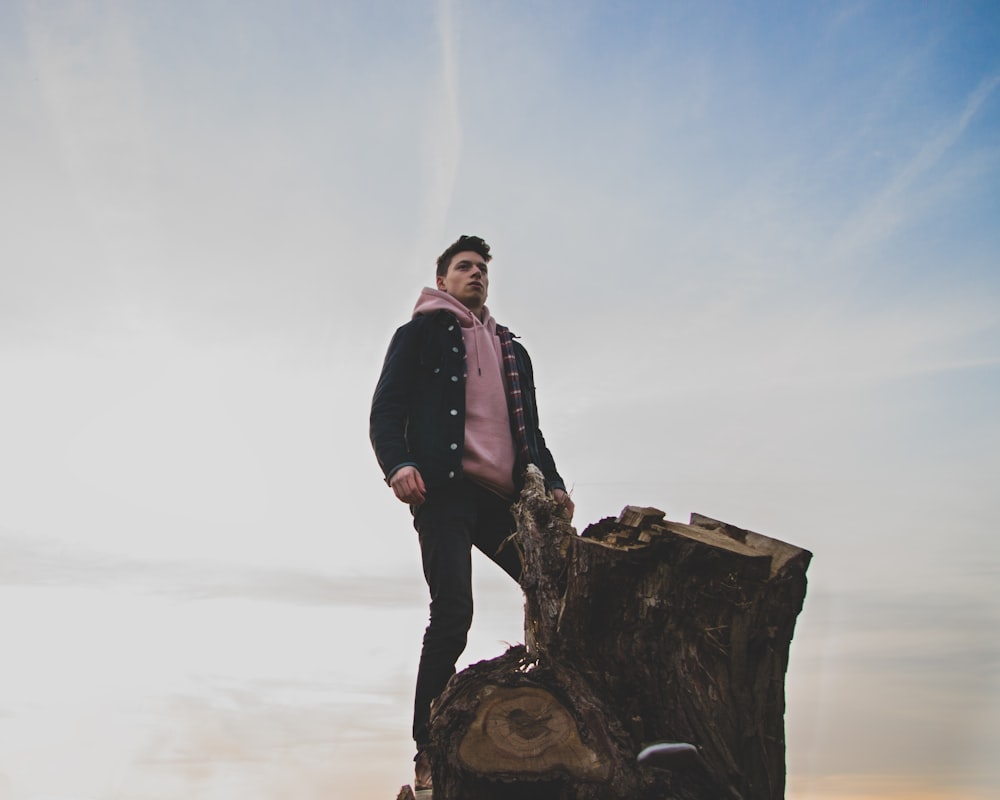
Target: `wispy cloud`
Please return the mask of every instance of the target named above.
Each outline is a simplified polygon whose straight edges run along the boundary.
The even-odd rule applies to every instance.
[[[825,260],[828,264],[848,263],[859,255],[863,255],[888,238],[915,212],[921,211],[932,204],[926,194],[934,192],[934,187],[919,187],[920,181],[942,162],[959,141],[965,131],[1000,84],[1000,75],[989,75],[968,95],[960,111],[937,125],[937,129],[929,133],[909,160],[896,170],[890,177],[834,237],[833,246]]]
[[[81,3],[53,5],[32,3],[25,6],[31,71],[38,79],[39,94],[49,121],[48,129],[57,146],[55,160],[64,166],[71,181],[72,198],[81,216],[88,220],[97,255],[114,264],[121,257],[137,262],[137,256],[157,240],[155,225],[156,210],[151,180],[151,127],[147,116],[138,49],[127,8],[115,3],[94,14],[94,7]]]
[[[425,118],[424,143],[426,188],[422,202],[417,252],[426,254],[440,250],[440,241],[445,235],[445,225],[452,204],[462,151],[463,136],[460,107],[459,67],[456,43],[456,24],[453,0],[438,0],[435,7],[436,23],[440,46],[440,63],[439,84]]]

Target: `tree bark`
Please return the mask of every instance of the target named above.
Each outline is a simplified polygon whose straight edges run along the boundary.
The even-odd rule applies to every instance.
[[[546,493],[540,473],[532,467],[515,511],[517,530],[512,539],[524,563],[521,585],[525,595],[525,643],[497,658],[474,665],[455,676],[433,706],[431,724],[434,800],[633,800],[645,798],[777,800],[785,794],[784,678],[795,621],[804,601],[809,551],[696,514],[685,524],[667,521],[659,509],[627,507],[618,518],[604,518],[578,535]],[[645,744],[663,740],[692,743],[699,750],[696,758],[639,763],[636,756]]]

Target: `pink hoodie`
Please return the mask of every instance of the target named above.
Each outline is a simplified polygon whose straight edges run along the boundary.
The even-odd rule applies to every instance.
[[[513,498],[516,494],[512,476],[515,459],[514,444],[511,431],[500,341],[496,334],[496,323],[484,305],[482,321],[465,306],[449,294],[436,289],[423,288],[414,309],[413,316],[446,310],[455,315],[459,321],[466,353],[466,395],[465,440],[462,463],[465,474],[504,498]]]

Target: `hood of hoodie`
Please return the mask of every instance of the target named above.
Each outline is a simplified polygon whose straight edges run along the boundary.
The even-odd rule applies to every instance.
[[[413,316],[425,315],[441,310],[445,310],[453,314],[459,321],[469,366],[481,374],[482,348],[489,347],[496,352],[498,361],[502,364],[499,340],[496,335],[496,322],[484,305],[482,321],[468,308],[455,298],[443,291],[426,286],[421,292],[414,308]]]
[[[489,311],[488,307],[483,306],[483,317],[481,322],[472,311],[451,295],[443,291],[425,286],[421,292],[414,307],[413,316],[432,313],[439,310],[446,310],[452,313],[457,317],[462,328],[473,328],[478,324],[483,325],[491,335],[495,334],[496,324]]]

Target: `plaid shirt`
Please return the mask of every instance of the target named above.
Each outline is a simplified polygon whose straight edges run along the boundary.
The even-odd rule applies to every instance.
[[[507,400],[514,436],[516,464],[519,474],[525,469],[530,461],[524,400],[513,343],[514,334],[505,326],[497,324],[496,331],[500,342],[507,389]]]

